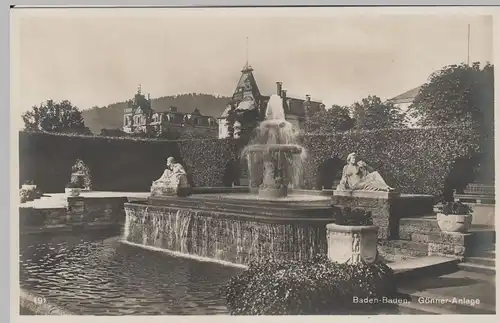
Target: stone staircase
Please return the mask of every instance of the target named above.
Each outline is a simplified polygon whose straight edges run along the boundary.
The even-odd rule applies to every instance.
[[[495,285],[496,272],[495,267],[495,229],[487,226],[473,226],[468,234],[442,233],[433,214],[425,217],[400,219],[399,234],[399,239],[381,242],[379,246],[380,253],[390,256],[403,255],[417,263],[430,263],[427,265],[399,276],[398,283],[400,296],[410,301],[399,305],[401,314],[496,314]],[[439,257],[450,261],[439,261]],[[437,259],[433,262],[429,262],[433,258]]]
[[[467,246],[471,244],[474,238],[474,234],[461,234],[445,233],[441,232],[436,220],[435,215],[413,218],[401,218],[399,224],[399,239],[383,241],[380,242],[379,249],[382,254],[396,254],[405,255],[411,257],[437,256],[450,257],[456,259],[462,259],[465,255]]]
[[[466,256],[464,261],[458,265],[460,269],[469,272],[481,273],[482,274],[494,276],[496,275],[496,266],[495,268],[496,257],[495,244],[493,244],[491,248],[484,250],[473,251],[468,255]]]

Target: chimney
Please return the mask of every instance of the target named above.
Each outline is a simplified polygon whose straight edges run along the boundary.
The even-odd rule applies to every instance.
[[[287,90],[281,90],[281,97],[284,101],[285,100],[287,99],[286,92],[287,94]]]
[[[311,96],[308,94],[306,94],[306,101],[309,102],[311,101]]]
[[[150,93],[148,93],[148,101],[150,101]]]
[[[277,95],[281,96],[282,94],[282,82],[276,82],[277,86]]]
[[[286,92],[287,94],[287,90],[282,90],[281,99],[282,97],[282,106],[285,113],[287,113],[288,109],[287,98]]]

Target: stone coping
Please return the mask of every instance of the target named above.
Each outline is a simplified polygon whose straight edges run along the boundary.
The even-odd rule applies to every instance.
[[[195,205],[156,205],[136,203],[125,203],[125,211],[134,209],[157,210],[175,211],[182,210],[189,211],[197,214],[201,213],[208,217],[214,217],[240,219],[247,221],[263,223],[279,223],[310,224],[314,223],[318,224],[325,225],[331,222],[332,218],[329,214],[324,212],[325,208],[294,208],[287,210],[275,210],[267,208],[258,208],[246,210],[245,206],[234,207],[230,207],[222,209],[211,206]]]
[[[358,190],[348,191],[344,191],[334,190],[333,193],[334,196],[356,197],[363,198],[389,199],[400,197],[400,193],[398,192],[393,192],[371,191],[366,191]]]
[[[326,225],[326,227],[328,231],[339,232],[361,232],[374,231],[378,231],[378,227],[373,225],[365,226],[361,226],[343,225],[339,225],[334,223],[330,223]]]

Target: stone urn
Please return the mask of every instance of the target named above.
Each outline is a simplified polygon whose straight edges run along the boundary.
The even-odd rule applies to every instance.
[[[339,263],[357,263],[362,262],[370,264],[376,261],[378,256],[377,249],[377,241],[378,227],[373,225],[365,225],[361,226],[353,225],[340,225],[331,223],[326,226],[327,231],[328,257],[331,261]]]
[[[449,214],[437,213],[437,219],[438,225],[442,232],[467,233],[471,227],[472,221],[472,214]]]
[[[472,221],[472,209],[467,205],[460,202],[449,202],[443,204],[437,211],[437,221],[438,225],[442,232],[461,233],[467,233],[471,227]]]

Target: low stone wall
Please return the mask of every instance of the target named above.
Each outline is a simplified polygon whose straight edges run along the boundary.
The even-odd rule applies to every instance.
[[[355,209],[362,209],[371,213],[374,224],[379,227],[378,238],[383,240],[394,239],[398,237],[399,225],[399,219],[405,217],[417,217],[432,214],[433,210],[434,200],[433,196],[429,195],[400,195],[396,193],[361,191],[346,192],[338,191],[333,191],[332,206],[342,209],[346,208]]]
[[[45,229],[49,231],[52,230],[63,230],[65,226],[84,226],[96,228],[100,228],[105,224],[117,224],[125,222],[125,214],[123,206],[127,201],[127,197],[113,197],[99,198],[77,197],[67,197],[67,207],[42,208],[28,207],[19,207],[19,225],[21,233],[25,232],[38,231]]]

